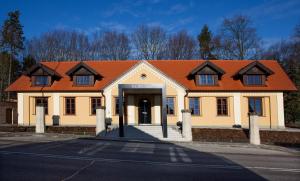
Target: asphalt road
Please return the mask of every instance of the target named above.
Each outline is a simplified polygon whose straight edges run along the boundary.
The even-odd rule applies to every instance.
[[[0,139],[0,180],[90,180],[182,180],[293,180],[299,180],[300,176],[300,159],[299,155],[284,152],[265,149],[239,146],[228,146],[213,144],[165,144],[122,142],[111,141],[89,140],[76,139],[59,141],[35,142]]]

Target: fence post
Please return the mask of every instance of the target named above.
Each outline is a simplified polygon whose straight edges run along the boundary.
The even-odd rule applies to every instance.
[[[250,140],[250,144],[259,145],[260,145],[260,137],[258,121],[258,117],[256,113],[252,112],[250,113],[249,114],[250,124],[249,128]]]
[[[38,133],[45,133],[45,110],[44,105],[40,104],[36,106],[36,121],[35,132]]]
[[[192,141],[192,134],[191,119],[191,111],[189,110],[184,110],[180,111],[182,112],[182,133],[184,138],[189,141]]]
[[[100,106],[96,108],[96,135],[97,135],[103,131],[105,131],[105,108],[104,106]]]

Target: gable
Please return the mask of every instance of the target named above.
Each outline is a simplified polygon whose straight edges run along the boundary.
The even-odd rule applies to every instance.
[[[109,85],[104,88],[104,90],[115,89],[115,91],[119,83],[120,84],[166,84],[167,90],[168,93],[168,89],[169,90],[173,92],[177,90],[184,91],[186,90],[186,88],[171,78],[167,76],[162,72],[147,62],[146,61],[142,61],[128,71]]]

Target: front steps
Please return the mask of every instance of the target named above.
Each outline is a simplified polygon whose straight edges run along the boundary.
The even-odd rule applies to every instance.
[[[162,126],[146,125],[131,126],[127,125],[129,126],[124,126],[124,132],[125,138],[135,140],[157,141],[161,140],[162,141],[187,141],[187,140],[183,138],[181,133],[174,127],[172,127],[168,126],[168,138],[163,138]],[[118,127],[112,127],[112,129],[106,133],[104,132],[99,135],[100,137],[111,138],[119,138],[119,131]]]

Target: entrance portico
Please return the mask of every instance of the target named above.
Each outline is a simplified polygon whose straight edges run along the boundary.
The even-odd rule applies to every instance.
[[[128,99],[128,103],[124,97],[136,95],[141,95],[138,101],[138,124],[147,124],[151,123],[151,102],[157,104],[154,106],[155,117],[153,119],[158,118],[159,112],[161,112],[160,117],[161,122],[159,123],[162,127],[163,135],[164,139],[168,137],[167,129],[166,94],[166,86],[163,84],[119,84],[118,87],[119,114],[119,136],[124,138],[124,127],[125,117],[124,115],[125,105],[132,104],[134,101]],[[131,107],[127,106],[127,111],[126,123],[132,123],[132,119],[134,116],[134,112]],[[154,101],[150,101],[150,100],[146,98],[146,94],[154,96]],[[157,105],[160,102],[157,100],[159,95],[161,96],[161,106]]]

